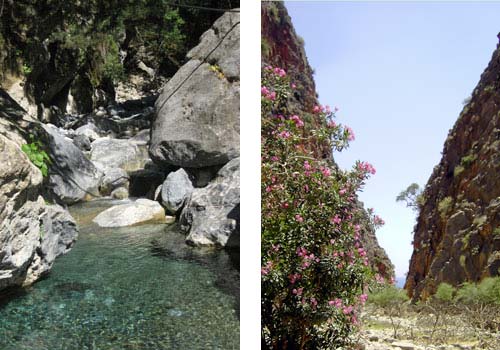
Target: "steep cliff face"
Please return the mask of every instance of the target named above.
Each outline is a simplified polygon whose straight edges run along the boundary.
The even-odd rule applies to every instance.
[[[308,62],[304,47],[303,39],[296,33],[286,8],[282,2],[263,2],[261,6],[261,21],[262,64],[275,66],[285,69],[292,82],[296,84],[293,95],[290,99],[290,110],[298,114],[302,111],[311,111],[314,106],[319,104],[313,75],[313,71]],[[394,277],[394,268],[385,251],[378,243],[374,230],[369,223],[368,214],[364,210],[362,214],[364,222],[361,239],[373,270],[385,278],[390,279]],[[334,164],[332,150],[322,145],[309,145],[316,156],[329,160]],[[324,120],[312,119],[312,123],[324,123]],[[358,205],[362,208],[363,204],[358,201]]]
[[[456,286],[465,281],[478,281],[487,276],[496,276],[500,274],[500,91],[500,50],[496,49],[469,101],[463,110],[445,142],[440,163],[435,167],[423,193],[424,201],[415,227],[414,250],[405,287],[414,299],[425,298],[435,292],[437,286],[443,281]]]

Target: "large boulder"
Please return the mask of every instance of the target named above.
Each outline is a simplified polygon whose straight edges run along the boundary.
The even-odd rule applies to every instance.
[[[46,133],[49,150],[52,161],[50,166],[49,177],[49,184],[59,199],[68,204],[72,204],[82,200],[88,200],[100,195],[98,189],[103,173],[96,168],[92,162],[88,160],[80,149],[74,145],[72,141],[60,134],[57,128],[52,125],[48,124],[42,126]]]
[[[101,227],[120,227],[137,225],[150,223],[165,223],[165,212],[162,206],[158,202],[146,199],[137,199],[136,201],[117,205],[107,209],[95,217],[93,221]]]
[[[169,174],[165,180],[162,185],[161,192],[161,197],[162,203],[169,213],[174,214],[181,209],[191,194],[194,188],[192,183],[188,175],[183,168]]]
[[[42,174],[28,159],[26,155],[22,152],[18,144],[0,135],[0,188],[0,290],[8,287],[26,285],[35,281],[48,272],[55,258],[69,250],[77,237],[77,230],[75,222],[65,210],[58,206],[47,206],[44,200],[39,194],[42,181]]]
[[[222,165],[239,156],[239,23],[239,13],[226,13],[216,21],[211,29],[202,35],[200,44],[188,54],[189,61],[168,81],[155,105],[156,115],[152,128],[150,151],[151,158],[158,163],[193,168]],[[207,59],[208,63],[203,60],[219,42],[223,41]]]
[[[120,168],[128,172],[136,171],[144,168],[145,164],[150,160],[148,153],[147,143],[143,141],[138,141],[127,139],[114,139],[105,137],[95,140],[91,145],[91,160],[99,164],[103,168]]]
[[[186,240],[188,244],[199,246],[205,245],[212,246],[220,246],[239,245],[239,213],[240,193],[239,189],[240,181],[240,176],[239,157],[228,162],[218,173],[216,179],[207,186],[203,188],[194,189],[190,198],[186,204],[181,214],[180,222],[182,230],[188,234]]]
[[[44,275],[50,270],[55,258],[68,252],[72,247],[78,236],[78,229],[75,221],[68,211],[58,205],[47,205],[42,219],[40,235],[40,243],[36,253],[30,265],[27,273],[27,277],[23,284],[29,284],[35,281]]]
[[[129,186],[129,177],[126,171],[120,168],[106,168],[104,171],[104,176],[101,183],[100,190],[102,195],[108,195],[112,193],[116,189],[121,187],[128,190]]]

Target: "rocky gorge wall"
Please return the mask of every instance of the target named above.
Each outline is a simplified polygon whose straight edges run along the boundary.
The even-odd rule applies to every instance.
[[[491,60],[482,75],[479,82],[450,132],[445,142],[440,163],[435,167],[423,193],[423,200],[414,230],[413,251],[405,287],[413,299],[425,298],[434,293],[439,283],[444,282],[457,286],[466,281],[476,282],[486,277],[500,275],[500,101],[500,51],[498,47],[493,53]]]
[[[319,105],[312,69],[309,64],[304,47],[304,41],[296,32],[286,8],[282,2],[262,2],[261,7],[262,64],[278,67],[285,69],[292,82],[296,84],[293,95],[289,101],[289,110],[300,115],[312,110],[314,106]],[[371,268],[387,280],[391,280],[394,276],[394,268],[384,249],[378,243],[374,229],[369,222],[369,217],[362,203],[358,201],[362,218],[361,241],[367,253]],[[331,148],[319,144],[307,145],[316,156],[325,159],[335,165]],[[314,125],[326,122],[312,116],[310,123]]]
[[[122,227],[147,223],[172,224],[177,221],[186,236],[186,243],[198,246],[239,247],[239,12],[233,11],[223,15],[202,35],[198,44],[188,53],[186,62],[162,88],[160,96],[132,94],[129,99],[99,106],[93,112],[83,115],[65,115],[56,125],[39,120],[25,111],[13,97],[0,87],[0,241],[0,289],[32,283],[48,272],[55,258],[71,249],[78,234],[77,225],[66,209],[68,205],[103,198],[123,200],[99,214],[92,221],[102,227]],[[39,158],[44,150],[50,159]],[[32,155],[26,148],[36,147]],[[47,166],[46,173],[40,162]]]
[[[75,221],[64,208],[56,204],[47,204],[42,195],[42,185],[43,179],[41,171],[33,165],[21,148],[26,142],[21,130],[31,123],[23,109],[4,92],[0,90],[0,247],[0,290],[11,287],[31,284],[49,271],[56,257],[69,251],[77,238],[78,232]]]

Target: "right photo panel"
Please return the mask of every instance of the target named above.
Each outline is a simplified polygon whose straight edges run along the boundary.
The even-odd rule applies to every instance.
[[[500,2],[325,2],[261,2],[261,333],[261,349],[325,349],[406,350],[500,349],[500,25]]]

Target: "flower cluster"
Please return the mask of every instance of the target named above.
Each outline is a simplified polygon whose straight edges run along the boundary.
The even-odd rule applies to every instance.
[[[366,162],[358,162],[352,171],[339,170],[333,163],[318,156],[317,148],[326,146],[333,151],[340,151],[346,148],[354,138],[354,131],[334,121],[337,108],[317,105],[308,113],[289,112],[287,101],[291,93],[289,80],[284,70],[268,66],[263,68],[262,93],[262,307],[263,340],[273,348],[325,348],[350,347],[350,335],[356,328],[359,309],[366,301],[365,278],[371,273],[367,253],[360,242],[362,214],[357,203],[356,194],[370,174],[374,174],[375,169]]]

